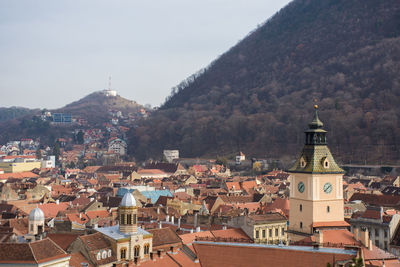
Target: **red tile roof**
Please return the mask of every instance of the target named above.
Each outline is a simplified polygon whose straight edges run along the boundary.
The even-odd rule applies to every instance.
[[[350,226],[347,222],[343,221],[332,221],[330,222],[314,222],[312,225],[313,228],[333,227],[348,227]]]
[[[193,246],[200,261],[201,267],[222,267],[226,266],[233,267],[240,267],[245,266],[249,267],[270,266],[294,266],[299,267],[322,266],[326,266],[329,261],[333,267],[332,260],[335,259],[336,261],[345,260],[350,260],[355,256],[353,255],[319,251],[317,250],[309,251],[299,248],[298,250],[294,249],[289,249],[283,246],[278,248],[270,247],[259,245],[241,245],[237,243],[234,245],[209,242],[195,242]]]
[[[74,234],[68,233],[69,234],[61,233],[48,233],[47,236],[49,238],[60,247],[65,251],[66,251],[70,244],[77,239],[79,235],[78,234]]]
[[[42,263],[66,257],[68,257],[68,254],[58,246],[51,240],[51,239],[47,238],[42,240],[29,243],[0,243],[0,263],[17,264],[35,264]]]

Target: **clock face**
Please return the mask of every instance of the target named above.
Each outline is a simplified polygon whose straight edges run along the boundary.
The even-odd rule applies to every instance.
[[[328,194],[332,192],[332,184],[328,182],[329,183],[325,183],[323,187],[323,191]]]
[[[301,193],[303,193],[305,189],[305,184],[303,182],[299,182],[298,185],[298,191]]]

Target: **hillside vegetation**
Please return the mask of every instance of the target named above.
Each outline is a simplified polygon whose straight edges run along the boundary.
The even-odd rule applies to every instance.
[[[145,121],[131,133],[130,151],[139,159],[161,154],[163,148],[179,148],[182,156],[221,155],[241,151],[248,155],[266,157],[293,159],[303,143],[303,133],[312,117],[315,98],[320,106],[320,117],[328,131],[328,142],[334,154],[341,162],[394,163],[399,161],[400,135],[399,113],[400,109],[400,2],[396,0],[295,0],[202,71],[190,77],[174,88],[164,104],[150,119]]]
[[[9,120],[21,117],[29,113],[30,111],[30,109],[21,107],[9,107],[11,108],[0,107],[0,122]]]
[[[21,109],[21,115],[9,116],[5,120],[1,121],[2,111],[0,107],[0,144],[5,143],[11,140],[18,140],[22,138],[40,138],[42,144],[53,145],[55,139],[59,137],[71,135],[74,129],[84,127],[75,124],[58,126],[51,124],[51,121],[43,121],[40,117],[43,111],[37,110]],[[134,101],[126,99],[118,95],[114,97],[108,97],[100,92],[94,92],[79,100],[69,104],[62,108],[48,111],[55,113],[67,113],[76,118],[81,118],[88,121],[88,127],[102,127],[103,123],[109,122],[112,117],[109,111],[121,111],[125,116],[131,113],[136,113],[142,106]],[[8,108],[4,110],[10,112]]]
[[[100,92],[94,92],[79,100],[71,103],[62,108],[52,111],[55,112],[60,112],[67,113],[87,119],[91,124],[101,124],[108,121],[111,117],[109,111],[113,110],[120,111],[125,115],[129,113],[136,112],[143,106],[133,101],[124,98],[118,95],[114,97],[109,97]]]

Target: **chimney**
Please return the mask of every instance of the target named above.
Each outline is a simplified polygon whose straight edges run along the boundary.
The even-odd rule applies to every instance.
[[[166,222],[169,222],[169,215],[167,213],[166,218]]]
[[[178,221],[178,228],[182,227],[181,226],[181,218],[179,216]]]
[[[167,205],[166,207],[166,214],[170,213],[169,212],[169,209]]]
[[[158,206],[157,209],[157,214],[160,214],[160,206]]]
[[[320,229],[318,232],[314,234],[316,242],[320,245],[322,246],[324,241],[323,240],[323,233]]]
[[[382,223],[383,215],[383,207],[380,207],[380,219]]]
[[[160,220],[158,224],[159,225],[159,229],[163,228],[162,227],[162,222]]]
[[[197,213],[195,213],[194,218],[194,227],[196,227],[198,223],[198,217]]]
[[[56,203],[58,206],[59,204],[59,200],[57,198]]]
[[[368,229],[365,227],[361,227],[360,236],[360,242],[366,247],[370,250],[372,250],[371,242],[373,241],[370,242]]]
[[[200,226],[197,226],[196,228],[196,232],[200,232]]]
[[[354,238],[358,241],[360,240],[359,233],[359,229],[356,227],[354,228],[353,229]]]
[[[190,228],[190,233],[194,233],[193,227],[191,230]]]
[[[79,214],[79,218],[82,218],[82,214],[80,212]]]
[[[173,225],[175,220],[174,216],[171,216],[171,222]]]

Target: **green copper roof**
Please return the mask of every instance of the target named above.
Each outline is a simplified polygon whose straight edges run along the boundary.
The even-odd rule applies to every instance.
[[[315,115],[312,121],[309,125],[309,129],[305,132],[306,136],[306,140],[305,145],[301,153],[293,167],[289,169],[289,172],[300,173],[344,173],[344,170],[339,167],[335,161],[327,145],[326,138],[326,132],[323,128],[322,130],[323,124],[319,119],[317,111],[318,107],[319,106],[315,105]]]
[[[312,121],[309,125],[310,129],[318,129],[323,127],[323,125],[322,120],[321,122],[318,116],[318,107],[319,106],[315,105],[315,113],[314,117]]]
[[[289,169],[289,172],[298,173],[344,173],[344,170],[339,167],[335,161],[329,149],[326,145],[305,145],[300,155],[292,168]],[[304,159],[305,166],[303,167],[301,166]],[[325,166],[325,161],[329,162],[328,163],[328,167]]]

